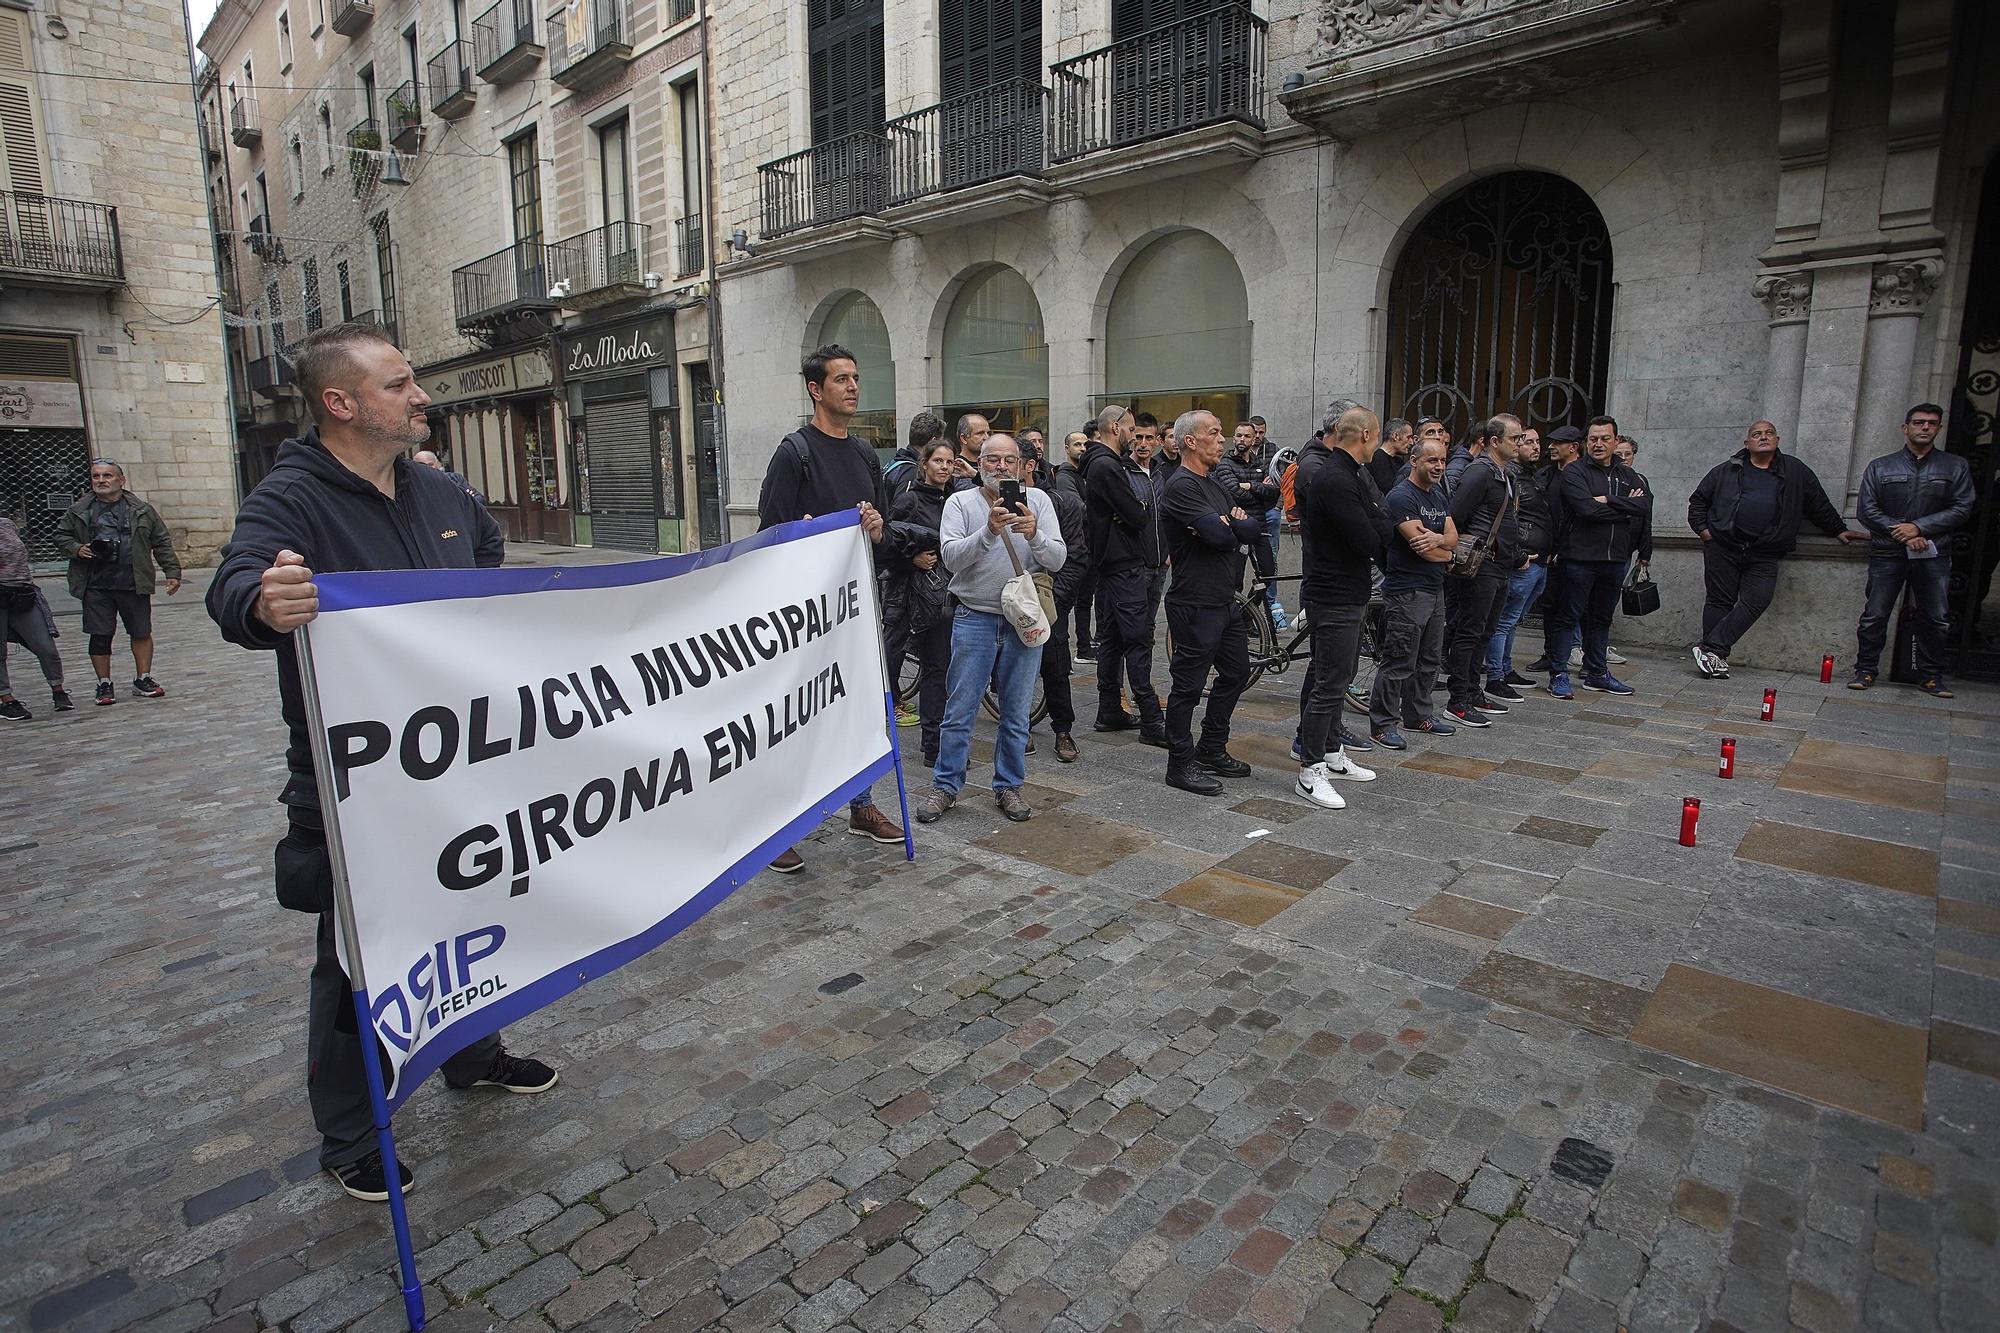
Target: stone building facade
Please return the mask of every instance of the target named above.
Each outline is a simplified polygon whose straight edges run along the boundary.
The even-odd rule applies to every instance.
[[[746,233],[718,274],[734,475],[749,482],[806,408],[795,362],[831,330],[862,342],[865,422],[885,446],[918,409],[962,406],[979,389],[1011,420],[1069,429],[1105,399],[1263,415],[1281,441],[1303,442],[1331,397],[1354,396],[1394,416],[1436,411],[1463,431],[1475,417],[1510,409],[1546,427],[1617,415],[1657,493],[1662,614],[1620,625],[1619,640],[1688,643],[1698,634],[1701,560],[1683,506],[1697,480],[1768,416],[1850,514],[1865,461],[1899,446],[1903,409],[1925,399],[1953,407],[1949,448],[1977,452],[1982,486],[1991,476],[1993,326],[1973,270],[2000,262],[2000,220],[1981,207],[2000,127],[1982,71],[2000,51],[2000,16],[1963,0],[1258,0],[1097,0],[1047,5],[1011,49],[993,29],[968,46],[951,0],[849,4],[845,23],[881,50],[877,88],[825,61],[847,37],[802,7],[716,2],[718,230]],[[1813,536],[1787,571],[1775,610],[1738,651],[1745,661],[1791,666],[1850,644],[1863,570],[1857,554]],[[1983,501],[1977,526],[1960,541],[1955,642],[1977,666],[1983,570],[2000,549],[2000,524]],[[737,485],[730,510],[739,532],[754,525],[754,484]]]
[[[178,11],[98,2],[48,7],[0,3],[0,360],[0,512],[17,521],[38,560],[61,557],[54,526],[63,508],[86,491],[90,458],[108,454],[124,466],[130,486],[156,506],[170,525],[184,562],[205,560],[227,535],[233,507],[227,391],[215,267],[206,238],[200,139],[187,81],[186,42]]]
[[[619,0],[584,0],[555,10],[530,0],[448,5],[436,0],[268,0],[220,9],[201,39],[203,116],[217,127],[210,185],[237,325],[232,331],[242,475],[253,485],[282,440],[305,425],[287,353],[308,330],[348,317],[379,321],[394,334],[433,399],[433,449],[483,493],[511,539],[677,551],[698,536],[676,506],[697,491],[692,452],[655,446],[695,436],[694,396],[673,390],[673,367],[704,362],[706,253],[700,238],[701,176],[662,171],[663,146],[704,125],[698,97],[686,108],[675,97],[699,72],[701,28],[686,0],[634,6]],[[677,362],[668,338],[657,408],[623,435],[589,430],[584,392],[562,372],[573,345],[598,338],[606,321],[639,324],[661,309],[702,331],[701,352]],[[584,133],[591,109],[617,98],[623,132],[615,137]]]

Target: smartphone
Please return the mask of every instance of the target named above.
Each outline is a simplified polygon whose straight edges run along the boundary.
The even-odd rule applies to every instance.
[[[1000,482],[1000,493],[1002,502],[1008,509],[1021,514],[1029,513],[1025,495],[1024,485],[1017,479],[1005,479]]]

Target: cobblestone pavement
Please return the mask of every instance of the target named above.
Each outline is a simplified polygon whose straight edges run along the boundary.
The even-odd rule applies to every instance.
[[[1213,804],[1162,787],[1159,751],[1086,734],[1079,765],[1030,759],[1036,820],[1009,826],[978,794],[921,834],[914,865],[828,826],[805,846],[806,873],[756,879],[678,940],[511,1029],[512,1046],[559,1062],[563,1083],[538,1098],[421,1090],[398,1117],[428,1307],[438,1329],[1140,1330],[1144,1329],[1993,1330],[1995,1297],[2000,1071],[2000,691],[1967,689],[1949,706],[1888,686],[1862,698],[1802,675],[1701,682],[1677,658],[1632,653],[1636,698],[1525,702],[1489,730],[1416,746],[1329,814],[1290,796],[1291,679],[1262,683],[1244,702],[1235,749],[1258,770]],[[0,811],[0,954],[10,1076],[0,1096],[0,1329],[399,1328],[387,1211],[349,1201],[316,1168],[301,1054],[312,927],[270,900],[280,739],[269,660],[221,645],[189,592],[157,606],[166,697],[8,727]],[[1700,846],[1674,845],[1683,794],[1703,799]],[[1741,738],[1739,779],[1713,776],[1722,733]],[[1754,720],[1763,685],[1780,690],[1776,724]]]

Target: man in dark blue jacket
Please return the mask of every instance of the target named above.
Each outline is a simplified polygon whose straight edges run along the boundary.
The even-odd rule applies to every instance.
[[[1943,408],[1926,402],[1910,408],[1904,422],[1905,448],[1872,460],[1864,471],[1857,504],[1858,517],[1871,536],[1865,608],[1858,624],[1855,671],[1848,688],[1868,689],[1875,681],[1891,612],[1906,583],[1910,586],[1910,604],[1917,626],[1914,663],[1922,689],[1938,698],[1953,697],[1943,680],[1950,572],[1949,538],[1971,518],[1976,498],[1969,462],[1962,456],[1934,449],[1943,424]]]
[[[1139,729],[1142,742],[1165,749],[1167,738],[1161,704],[1151,685],[1152,639],[1149,593],[1152,569],[1158,567],[1160,556],[1154,531],[1155,511],[1148,475],[1128,456],[1136,428],[1132,412],[1114,404],[1100,412],[1098,437],[1086,448],[1083,465],[1091,549],[1096,575],[1096,651],[1099,703],[1094,729],[1101,732]],[[1139,717],[1125,713],[1120,703],[1121,667]]]
[[[424,412],[430,402],[400,350],[374,325],[342,323],[309,334],[296,353],[297,376],[315,427],[281,446],[273,468],[245,500],[207,597],[207,609],[227,640],[246,648],[275,651],[282,717],[288,727],[287,781],[281,795],[291,827],[276,849],[276,893],[282,906],[318,914],[318,951],[310,982],[308,1092],[314,1119],[322,1135],[321,1163],[355,1199],[384,1202],[389,1196],[384,1163],[375,1143],[363,1059],[380,1058],[371,1037],[364,1047],[334,942],[333,888],[293,632],[318,614],[314,572],[492,567],[503,563],[505,538],[478,499],[441,472],[413,463],[404,455],[431,436]],[[446,1082],[456,1089],[488,1084],[526,1093],[553,1087],[558,1075],[543,1062],[507,1055],[497,1034],[473,1043],[443,1063]],[[412,1184],[412,1173],[399,1161],[402,1191]]]
[[[1558,699],[1574,698],[1568,670],[1569,655],[1581,636],[1585,689],[1627,696],[1634,691],[1610,674],[1608,660],[1610,626],[1618,608],[1624,572],[1652,510],[1652,495],[1632,470],[1617,462],[1614,451],[1618,430],[1615,418],[1599,416],[1590,419],[1585,438],[1585,455],[1561,470],[1554,499],[1563,516],[1558,549],[1560,563],[1552,577],[1557,601],[1548,692]]]
[[[1794,549],[1803,519],[1844,542],[1866,538],[1866,532],[1849,531],[1813,470],[1797,457],[1779,452],[1780,433],[1772,422],[1761,420],[1751,423],[1743,448],[1710,470],[1689,497],[1688,523],[1703,541],[1705,597],[1701,640],[1691,649],[1697,669],[1708,678],[1728,678],[1728,654],[1769,605],[1776,588],[1778,563]]]

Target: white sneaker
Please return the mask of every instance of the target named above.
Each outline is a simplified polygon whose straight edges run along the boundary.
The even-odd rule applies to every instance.
[[[1607,660],[1610,665],[1626,665],[1628,660],[1613,648],[1607,646]]]
[[[1337,750],[1326,755],[1323,767],[1328,777],[1364,782],[1373,781],[1377,776],[1374,770],[1363,767],[1345,755],[1344,750]]]
[[[1697,644],[1692,647],[1691,652],[1698,671],[1704,678],[1713,678],[1715,674],[1711,660],[1711,654],[1703,647]]]
[[[1346,803],[1328,779],[1327,768],[1325,763],[1301,767],[1295,788],[1298,794],[1320,807],[1330,809],[1343,809]]]

